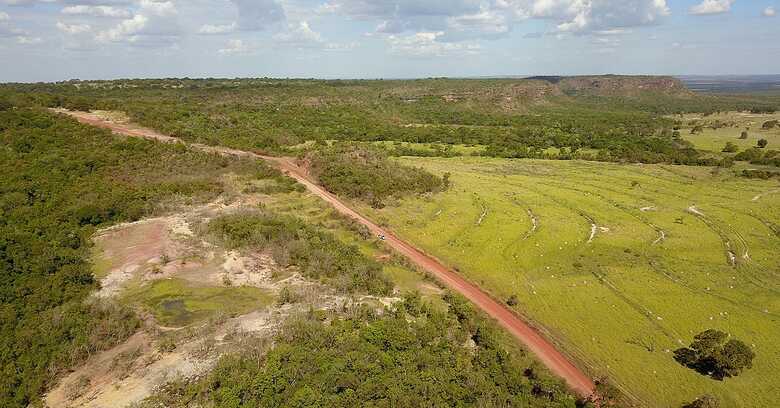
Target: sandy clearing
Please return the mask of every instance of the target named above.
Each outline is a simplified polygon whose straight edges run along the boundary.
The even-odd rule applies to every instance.
[[[494,319],[509,332],[532,353],[553,373],[563,378],[572,390],[583,396],[592,396],[596,390],[593,380],[576,366],[536,329],[531,326],[503,304],[495,300],[483,290],[437,260],[401,239],[390,231],[381,227],[348,206],[309,178],[305,170],[296,165],[293,160],[287,158],[264,156],[249,152],[221,147],[216,147],[199,144],[189,144],[189,146],[208,152],[213,152],[225,155],[263,159],[272,164],[302,184],[313,194],[328,202],[339,212],[354,219],[367,227],[376,236],[383,235],[387,244],[419,266],[439,279],[442,283],[466,297],[479,308]],[[54,111],[69,115],[83,123],[109,129],[116,133],[171,143],[182,142],[175,138],[163,135],[149,129],[103,121],[87,112],[73,112],[62,110]]]

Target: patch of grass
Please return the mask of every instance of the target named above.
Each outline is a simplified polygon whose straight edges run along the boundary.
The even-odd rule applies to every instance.
[[[273,299],[272,295],[260,289],[251,287],[213,287],[195,286],[181,279],[157,280],[147,285],[136,287],[128,290],[125,295],[125,300],[132,303],[139,303],[148,309],[162,325],[180,327],[203,321],[219,313],[224,313],[230,315],[238,315],[263,307],[272,303]]]
[[[682,122],[682,127],[680,131],[682,139],[689,141],[698,149],[720,154],[727,142],[732,142],[741,152],[757,145],[758,140],[765,139],[769,142],[768,148],[780,149],[780,126],[772,129],[762,129],[762,124],[768,121],[780,119],[780,113],[770,114],[756,114],[736,112],[726,112],[717,114],[704,116],[697,114],[676,115],[672,117]],[[703,126],[701,133],[690,134],[694,122]],[[748,138],[740,139],[741,133],[747,129]],[[710,125],[720,123],[723,127],[713,129]]]
[[[780,193],[763,194],[777,190],[777,182],[737,178],[731,170],[715,171],[711,168],[657,165],[623,165],[577,161],[573,162],[466,158],[401,158],[408,165],[421,166],[435,174],[452,173],[453,188],[431,197],[401,199],[397,205],[378,210],[365,205],[360,210],[453,267],[501,300],[516,296],[515,309],[540,322],[598,377],[605,376],[645,406],[677,406],[707,392],[714,395],[726,406],[771,406],[773,389],[779,378],[780,328],[776,322],[780,307],[780,270],[777,261],[778,239],[773,230],[780,222]],[[693,335],[712,327],[744,340],[756,353],[754,368],[739,377],[715,382],[675,363],[672,352]]]

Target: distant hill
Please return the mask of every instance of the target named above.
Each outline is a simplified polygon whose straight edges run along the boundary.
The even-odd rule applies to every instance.
[[[699,75],[681,76],[677,77],[690,89],[697,92],[724,92],[728,93],[743,92],[780,91],[780,74],[776,75],[720,76],[709,76]]]
[[[674,95],[681,95],[690,94],[690,91],[681,80],[670,76],[636,76],[614,75],[601,75],[597,76],[537,76],[525,78],[529,80],[542,80],[555,85],[565,94],[601,95],[606,96],[631,96],[646,92],[651,92]]]

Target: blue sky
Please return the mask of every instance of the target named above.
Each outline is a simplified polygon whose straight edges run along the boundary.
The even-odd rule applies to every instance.
[[[398,78],[402,77],[620,73],[637,74],[780,74],[780,0],[291,0],[0,0],[0,81],[52,81],[75,78],[98,79],[137,77],[241,77]]]

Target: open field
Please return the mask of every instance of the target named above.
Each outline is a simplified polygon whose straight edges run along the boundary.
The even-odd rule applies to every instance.
[[[516,310],[543,324],[569,352],[591,367],[594,375],[608,375],[628,394],[650,406],[676,407],[706,392],[719,396],[724,406],[770,406],[776,402],[780,346],[780,267],[776,253],[780,239],[780,186],[777,182],[736,179],[729,170],[714,171],[710,168],[654,165],[623,165],[598,163],[468,158],[402,158],[401,162],[423,167],[439,175],[450,171],[453,187],[445,193],[426,198],[404,199],[379,211],[363,206],[363,211],[437,257],[502,300],[516,294],[519,301]],[[754,368],[735,378],[717,382],[675,363],[671,351],[690,341],[693,335],[709,328],[721,329],[750,344],[756,354]]]
[[[683,127],[680,132],[683,139],[691,142],[698,149],[717,153],[721,152],[727,142],[733,142],[740,151],[755,147],[759,139],[766,139],[769,143],[767,149],[780,149],[780,126],[776,126],[770,130],[762,129],[762,123],[773,120],[780,120],[780,113],[768,114],[754,114],[747,112],[725,112],[705,116],[698,114],[675,115],[674,118],[682,121]],[[702,133],[691,134],[691,122],[704,125]],[[728,125],[714,130],[706,125],[718,122]],[[748,139],[739,138],[742,131],[748,131]]]

